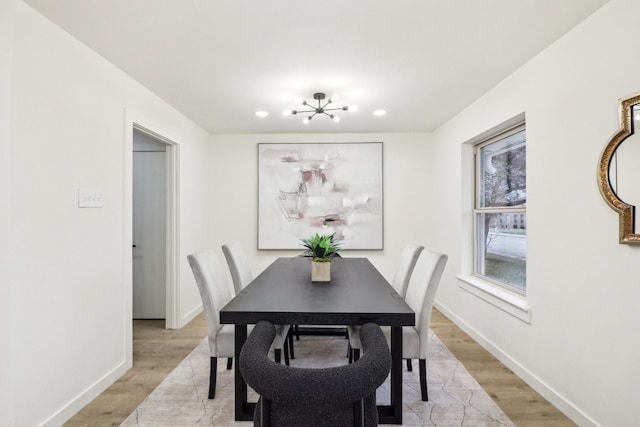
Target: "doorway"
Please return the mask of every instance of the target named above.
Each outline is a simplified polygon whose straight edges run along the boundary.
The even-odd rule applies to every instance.
[[[144,128],[134,125],[132,141],[132,302],[132,319],[164,319],[166,328],[175,328],[177,299],[175,267],[176,223],[176,166],[177,147],[174,143]]]

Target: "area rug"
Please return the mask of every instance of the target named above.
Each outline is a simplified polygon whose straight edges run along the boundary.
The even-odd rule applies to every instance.
[[[403,426],[482,427],[515,426],[471,376],[465,368],[442,343],[434,333],[430,332],[430,337],[427,367],[429,402],[421,401],[417,361],[414,361],[414,370],[409,373],[403,361]],[[216,398],[208,400],[209,358],[206,338],[193,351],[138,407],[121,425],[141,427],[187,426],[251,426],[252,422],[234,422],[234,370],[226,370],[226,359],[218,361]],[[337,366],[347,363],[347,341],[344,337],[302,336],[294,345],[295,357],[291,362],[292,366],[306,367]],[[389,404],[389,379],[377,392],[379,404]],[[249,401],[257,401],[257,396],[249,388]]]

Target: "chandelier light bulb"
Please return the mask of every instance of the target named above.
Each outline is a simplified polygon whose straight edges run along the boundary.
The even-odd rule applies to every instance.
[[[283,115],[286,116],[292,115],[294,113],[290,110],[283,110]]]
[[[386,111],[384,110],[376,110],[372,113],[376,116],[382,116],[386,115]]]
[[[303,123],[306,124],[308,124],[310,122],[311,118],[310,117],[306,117],[303,119]]]
[[[268,116],[268,112],[264,111],[257,111],[253,114],[255,114],[255,116],[263,118]]]
[[[340,122],[340,118],[341,117],[337,116],[332,115],[331,117],[333,121],[337,123],[338,122]]]
[[[341,97],[337,94],[333,94],[329,100],[331,102],[335,102],[339,100],[340,98]]]

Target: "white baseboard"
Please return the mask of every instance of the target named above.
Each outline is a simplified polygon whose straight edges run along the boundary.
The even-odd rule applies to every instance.
[[[61,425],[72,417],[85,406],[99,395],[116,381],[130,369],[132,365],[123,362],[93,384],[42,423],[41,426],[46,427],[52,427]]]
[[[203,309],[202,305],[199,305],[193,309],[188,313],[184,316],[182,317],[181,321],[180,328],[184,327],[186,325],[198,315],[203,311]]]
[[[433,304],[442,313],[465,332],[502,363],[514,372],[519,377],[565,415],[575,423],[582,427],[602,427],[580,409],[573,404],[546,383],[492,343],[471,326],[437,301]]]
[[[52,427],[61,425],[72,417],[85,406],[103,392],[123,375],[131,368],[132,364],[124,361],[101,378],[44,421],[40,426],[45,427]],[[180,328],[187,324],[203,311],[200,304],[192,310],[185,316],[181,320]]]

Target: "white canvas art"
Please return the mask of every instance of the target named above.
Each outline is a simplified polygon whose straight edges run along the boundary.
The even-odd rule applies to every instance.
[[[316,233],[325,234],[335,234],[334,239],[345,249],[383,249],[383,194],[382,175],[383,167],[382,143],[258,143],[259,182],[258,191],[259,220],[258,229],[258,249],[302,249],[300,240]]]

